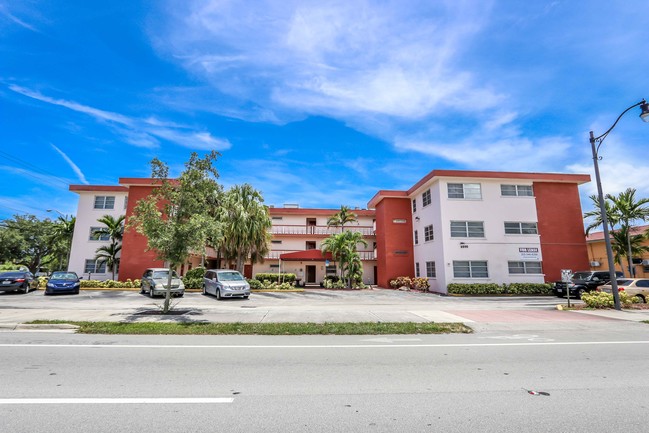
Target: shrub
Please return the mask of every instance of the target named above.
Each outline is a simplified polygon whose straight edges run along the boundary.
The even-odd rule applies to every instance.
[[[427,291],[427,290],[430,286],[430,284],[427,278],[423,277],[417,277],[412,279],[411,280],[411,287],[412,289],[421,290]]]
[[[280,273],[282,274],[275,273],[259,273],[255,275],[255,279],[262,281],[267,280],[273,282],[279,282],[280,278],[282,282],[287,283],[291,283],[291,284],[295,283],[296,277],[295,273]]]
[[[102,281],[98,280],[80,280],[80,288],[140,288],[140,279],[131,280],[127,279],[126,281],[122,281],[106,280]]]
[[[505,286],[505,293],[513,294],[528,295],[552,295],[553,293],[552,284],[546,283],[513,283]]]
[[[249,279],[247,280],[251,288],[252,289],[257,290],[262,289],[264,288],[262,282],[256,279]]]
[[[411,288],[412,281],[410,277],[406,276],[400,276],[390,281],[390,283],[391,287],[396,288],[404,287]]]
[[[581,298],[588,307],[600,309],[605,308],[614,308],[614,299],[612,294],[604,292],[593,291],[582,294]],[[632,297],[624,291],[619,292],[621,304],[627,306],[633,303],[639,303],[640,299],[636,297]]]
[[[323,282],[323,287],[329,289],[342,289],[346,288],[346,284],[344,282],[339,279],[333,280],[335,279],[330,279],[326,278]]]
[[[458,283],[452,283],[447,286],[448,294],[462,294],[479,295],[496,294],[500,294],[504,293],[505,289],[503,285],[492,283],[487,284],[479,283],[470,284]]]
[[[203,286],[203,279],[205,272],[205,268],[201,267],[197,267],[188,271],[182,278],[183,283],[186,289],[201,289]]]

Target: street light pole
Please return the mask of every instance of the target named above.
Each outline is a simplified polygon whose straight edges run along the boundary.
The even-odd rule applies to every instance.
[[[600,158],[598,154],[599,148],[606,137],[617,124],[622,116],[632,109],[639,106],[641,110],[640,118],[645,122],[649,122],[649,104],[644,100],[629,107],[620,114],[612,126],[602,135],[595,137],[591,129],[589,141],[591,145],[599,204],[608,264],[610,283],[612,287],[612,292],[614,300],[614,308],[621,311],[620,299],[618,290],[617,279],[615,272],[615,266],[610,235],[608,227],[608,218],[606,211],[598,162]]]

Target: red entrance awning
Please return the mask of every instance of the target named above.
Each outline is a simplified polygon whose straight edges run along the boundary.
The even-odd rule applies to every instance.
[[[330,252],[323,254],[321,250],[315,249],[299,251],[289,253],[285,253],[280,255],[280,260],[287,261],[323,261],[327,260],[331,261],[333,260],[332,256]]]

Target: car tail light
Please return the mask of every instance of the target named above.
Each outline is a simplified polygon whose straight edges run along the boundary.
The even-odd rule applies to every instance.
[[[25,279],[23,278],[19,278],[14,280],[16,281],[14,282],[25,282]]]
[[[625,288],[623,287],[618,287],[618,291],[620,292],[625,291]]]

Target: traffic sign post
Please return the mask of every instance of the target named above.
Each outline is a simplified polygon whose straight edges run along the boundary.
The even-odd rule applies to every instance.
[[[569,269],[562,269],[561,272],[562,282],[565,282],[568,304],[569,309],[571,307],[570,300],[570,290],[569,285],[572,281],[573,274],[571,270]]]

